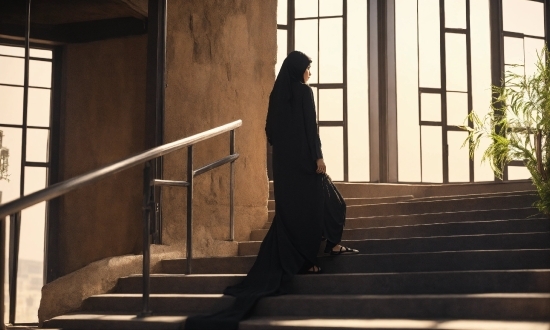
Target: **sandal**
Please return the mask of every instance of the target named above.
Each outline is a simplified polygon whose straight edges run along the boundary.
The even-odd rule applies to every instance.
[[[316,265],[315,265],[311,267],[313,269],[309,269],[305,271],[305,274],[318,274],[322,273],[322,268]]]
[[[351,254],[357,254],[360,252],[356,249],[353,249],[348,247],[342,246],[341,246],[339,251],[330,250],[330,255],[334,255]]]

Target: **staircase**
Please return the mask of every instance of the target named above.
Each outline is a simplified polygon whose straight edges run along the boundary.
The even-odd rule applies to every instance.
[[[550,329],[550,220],[540,215],[531,205],[537,199],[531,185],[524,183],[432,186],[410,185],[337,184],[348,203],[348,217],[342,244],[361,250],[361,254],[318,258],[324,274],[296,276],[293,282],[292,294],[261,299],[250,318],[242,322],[239,329],[448,329],[457,330],[490,329]],[[141,307],[141,275],[136,275],[120,279],[114,292],[92,297],[84,301],[80,311],[51,319],[44,324],[44,328],[83,329],[175,329],[185,320],[185,315],[213,312],[230,305],[233,298],[220,295],[225,287],[239,282],[251,266],[273,215],[271,210],[265,227],[251,232],[250,241],[240,243],[238,257],[194,259],[194,275],[184,275],[186,260],[163,260],[161,273],[151,275],[151,307],[155,314],[144,319],[135,316]],[[269,209],[274,210],[274,202],[269,200]]]

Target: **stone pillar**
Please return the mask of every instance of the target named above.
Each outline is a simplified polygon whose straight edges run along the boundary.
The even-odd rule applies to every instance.
[[[144,150],[145,105],[146,35],[88,43],[67,45],[64,51],[63,76],[63,99],[61,129],[60,181],[65,180],[120,160]],[[49,219],[55,229],[48,243],[50,248],[57,252],[58,275],[65,275],[83,267],[94,261],[113,256],[141,252],[142,212],[142,167],[135,167],[94,184],[67,194],[61,198],[59,219]]]
[[[229,0],[217,1],[190,0],[168,2],[167,63],[167,84],[164,141],[169,142],[201,132],[241,118],[244,125],[236,131],[236,150],[240,155],[235,167],[235,240],[247,239],[251,229],[259,228],[267,221],[268,182],[266,168],[266,143],[264,129],[269,94],[275,78],[276,47],[276,0]],[[224,166],[195,178],[194,195],[194,256],[221,256],[234,255],[238,252],[236,243],[226,241],[229,237],[229,166]],[[185,244],[186,220],[185,188],[163,188],[163,243],[171,245]],[[225,134],[211,140],[197,144],[194,151],[195,167],[200,167],[227,155],[229,151],[229,134]],[[164,179],[185,179],[187,150],[164,157]]]

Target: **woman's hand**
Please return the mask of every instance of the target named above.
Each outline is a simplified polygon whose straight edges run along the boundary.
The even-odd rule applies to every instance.
[[[316,173],[325,174],[326,172],[326,166],[323,159],[321,158],[316,161],[317,167]]]

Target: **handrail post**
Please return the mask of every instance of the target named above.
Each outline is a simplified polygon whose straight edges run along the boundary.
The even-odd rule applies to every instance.
[[[187,180],[189,184],[187,188],[187,231],[186,254],[186,273],[191,275],[192,269],[191,265],[192,261],[192,233],[193,229],[192,225],[193,219],[193,183],[194,179],[193,166],[193,145],[188,146],[187,173]]]
[[[142,273],[143,277],[143,296],[141,316],[151,315],[151,311],[149,306],[150,286],[150,237],[151,225],[150,221],[151,203],[151,161],[149,161],[144,165],[143,178],[143,269]]]
[[[9,305],[9,318],[8,322],[11,324],[15,324],[16,307],[17,287],[18,265],[21,220],[21,211],[15,213],[10,216],[10,237],[9,260],[9,298],[10,296]]]
[[[230,241],[234,241],[234,185],[234,160],[230,164]],[[235,131],[234,129],[230,131],[230,153],[232,156],[235,152]]]

